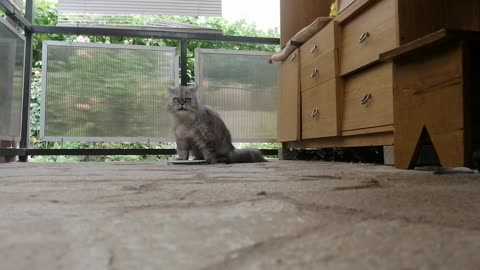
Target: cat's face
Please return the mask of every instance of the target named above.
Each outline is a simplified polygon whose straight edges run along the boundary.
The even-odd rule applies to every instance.
[[[169,91],[168,108],[169,112],[178,115],[183,115],[190,114],[198,110],[198,96],[197,94],[198,86],[176,86],[178,87],[168,89]]]

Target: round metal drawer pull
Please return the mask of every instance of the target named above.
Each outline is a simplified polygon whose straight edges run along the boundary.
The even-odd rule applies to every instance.
[[[318,74],[319,70],[316,68],[314,68],[311,74],[311,78],[313,78]]]
[[[358,42],[361,43],[363,43],[369,36],[369,32],[364,32],[360,37]]]
[[[364,105],[369,101],[372,97],[370,93],[366,94],[361,100],[361,104]]]
[[[318,116],[319,115],[319,111],[318,108],[316,108],[312,111],[311,116],[313,118],[314,118]]]
[[[296,59],[297,55],[298,54],[294,53],[290,60],[292,62]]]
[[[310,53],[312,54],[319,48],[317,47],[319,46],[315,45],[311,48]]]

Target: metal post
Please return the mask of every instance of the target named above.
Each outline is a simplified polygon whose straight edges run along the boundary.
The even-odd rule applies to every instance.
[[[26,44],[25,49],[25,60],[24,79],[23,102],[22,108],[21,127],[21,135],[20,148],[26,149],[29,145],[29,120],[31,88],[32,63],[33,51],[33,32],[29,29],[25,29]],[[26,18],[28,22],[33,23],[34,17],[34,5],[33,0],[26,0]],[[28,155],[18,157],[20,161],[25,162],[28,160]]]
[[[184,39],[183,38],[180,42],[181,50],[180,55],[181,75],[181,85],[187,85],[188,81],[187,66],[187,55],[188,51],[187,44],[188,46],[188,41]]]

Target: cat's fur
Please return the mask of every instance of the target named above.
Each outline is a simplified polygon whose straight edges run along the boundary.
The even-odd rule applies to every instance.
[[[168,111],[173,118],[174,126],[173,130],[176,139],[178,160],[188,160],[190,151],[196,159],[204,159],[209,163],[215,163],[219,162],[226,163],[263,162],[266,160],[258,149],[235,149],[231,142],[231,135],[225,124],[217,112],[208,106],[202,104],[199,100],[197,86],[180,86],[173,88],[169,88]]]

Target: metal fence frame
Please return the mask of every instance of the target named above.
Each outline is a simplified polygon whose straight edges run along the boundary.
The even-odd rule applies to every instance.
[[[102,36],[131,37],[168,39],[180,40],[180,58],[181,84],[186,85],[188,80],[187,71],[187,45],[190,40],[215,41],[222,42],[267,44],[280,45],[280,39],[276,38],[268,38],[241,36],[226,36],[221,34],[188,32],[156,31],[149,29],[138,29],[103,27],[61,26],[41,26],[33,24],[34,18],[34,0],[25,0],[25,14],[7,0],[0,0],[0,8],[11,20],[15,22],[24,30],[26,43],[25,50],[24,89],[23,96],[22,115],[20,149],[4,149],[0,148],[0,156],[19,156],[21,161],[26,162],[29,155],[139,155],[170,155],[175,153],[175,149],[33,149],[29,148],[29,112],[31,92],[33,41],[33,35],[42,33],[51,34],[79,35]],[[277,150],[268,150],[261,150],[265,154],[274,155],[278,153]]]

